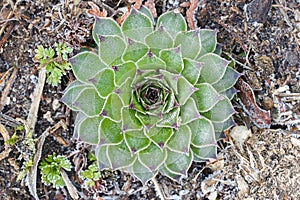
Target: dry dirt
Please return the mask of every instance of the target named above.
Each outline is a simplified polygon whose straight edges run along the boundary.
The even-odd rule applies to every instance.
[[[0,109],[0,199],[33,199],[34,189],[39,199],[73,199],[69,188],[55,189],[41,183],[40,171],[30,172],[31,174],[37,173],[36,184],[28,177],[20,181],[16,179],[24,167],[24,162],[34,155],[40,154],[41,159],[54,152],[69,158],[74,166],[72,172],[66,173],[81,199],[159,199],[158,194],[162,193],[165,199],[300,199],[300,62],[300,0],[193,0],[189,1],[179,0],[147,0],[154,3],[158,16],[168,9],[177,9],[191,22],[190,26],[217,30],[219,46],[224,56],[235,60],[237,70],[244,73],[243,79],[253,89],[255,96],[253,104],[246,106],[240,95],[233,99],[233,103],[238,113],[234,116],[238,127],[226,132],[226,140],[221,142],[217,160],[205,163],[194,163],[189,171],[188,177],[177,183],[159,175],[156,177],[160,190],[151,181],[144,187],[127,173],[104,171],[95,188],[85,189],[78,175],[78,171],[86,166],[88,152],[82,144],[72,138],[73,122],[72,113],[59,101],[66,86],[75,79],[69,71],[57,87],[42,83],[42,71],[33,59],[37,46],[53,47],[55,42],[63,42],[74,49],[74,54],[82,47],[92,45],[91,31],[93,23],[93,16],[86,13],[90,7],[87,1],[53,0],[1,0],[0,5],[0,87],[1,94]],[[132,3],[122,0],[104,1],[96,0],[92,1],[101,8],[106,8],[109,17],[114,13],[117,19]],[[271,125],[263,128],[257,121],[258,111],[263,115],[270,110]],[[19,137],[15,144],[9,145],[4,142],[16,132]],[[41,96],[37,99],[35,93],[36,88],[40,88]],[[15,130],[20,125],[25,126],[25,130]],[[28,136],[31,128],[33,134]],[[29,180],[29,187],[25,179]]]

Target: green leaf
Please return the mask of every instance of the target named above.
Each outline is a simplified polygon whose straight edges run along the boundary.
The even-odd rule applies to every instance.
[[[233,87],[228,89],[227,90],[220,93],[221,94],[224,96],[228,97],[231,101],[236,94],[237,94],[237,90]]]
[[[78,111],[78,109],[73,106],[74,101],[76,100],[78,96],[82,91],[83,90],[88,86],[78,81],[74,81],[66,88],[64,94],[61,99],[61,101],[65,104],[70,108],[73,110]]]
[[[79,138],[83,141],[90,144],[98,144],[99,140],[99,130],[100,122],[102,118],[100,117],[95,117],[91,118],[85,118],[84,121],[83,119],[79,125]]]
[[[218,92],[222,92],[227,90],[233,87],[236,82],[241,75],[241,74],[232,68],[231,67],[227,67],[225,73],[221,79],[216,83],[212,85]]]
[[[143,114],[139,112],[136,112],[136,116],[148,131],[150,129],[160,120],[161,120],[161,118],[156,116],[147,114]]]
[[[110,118],[112,120],[116,121],[120,121],[121,119],[121,110],[123,106],[122,102],[120,98],[117,94],[113,93],[111,93],[106,100],[104,107],[100,114],[101,116]]]
[[[182,176],[183,175],[176,174],[172,172],[167,168],[165,164],[160,168],[160,172],[164,175],[168,177],[174,181],[177,182],[179,182]],[[182,155],[184,155],[183,153]]]
[[[216,83],[217,82],[222,78],[225,73],[227,66],[229,63],[230,62],[226,60],[217,55],[212,53],[209,53],[199,58],[198,61],[203,63],[201,71],[200,78],[199,82],[206,82],[212,84]]]
[[[177,47],[180,45],[181,45],[181,49],[182,57],[185,58],[189,58],[193,59],[199,54],[201,47],[200,41],[199,30],[197,29],[198,30],[194,30],[185,32],[181,32],[177,34],[175,39],[174,46]]]
[[[107,155],[107,151],[108,145],[101,145],[103,146],[98,145],[97,147],[96,145],[95,151],[95,155],[97,159],[99,168],[102,170],[105,169],[110,169],[111,165]]]
[[[100,97],[95,89],[90,87],[86,87],[86,88],[82,90],[76,99],[72,104],[75,107],[86,115],[90,117],[93,117],[99,115],[101,111],[104,104],[104,99],[103,99]]]
[[[114,80],[114,74],[113,70],[109,69],[106,69],[98,73],[92,78],[88,81],[95,86],[98,92],[101,97],[106,97],[115,89]]]
[[[177,107],[175,108],[168,113],[163,114],[163,116],[162,120],[157,123],[158,128],[159,127],[176,128],[179,126],[178,115],[179,117],[179,108]]]
[[[198,90],[193,95],[193,97],[197,104],[198,110],[201,112],[205,112],[209,110],[219,102],[223,97],[223,96],[218,93],[210,84],[206,83],[203,83],[195,85]]]
[[[120,28],[116,21],[111,18],[104,17],[99,18],[97,16],[93,27],[93,37],[95,42],[99,45],[99,40],[98,35],[106,36],[109,35],[116,35],[122,37],[122,33]]]
[[[217,154],[217,147],[216,145],[206,146],[199,148],[192,145],[191,144],[191,148],[194,154],[195,155],[194,160],[199,162],[203,161],[207,159],[215,159]]]
[[[207,145],[216,144],[216,141],[214,132],[214,128],[211,122],[208,120],[204,118],[200,118],[200,119],[195,120],[188,124],[192,133],[192,138],[191,140],[193,145],[197,147],[201,147]]]
[[[121,123],[118,123],[111,120],[107,118],[106,118],[101,121],[100,130],[100,139],[98,144],[101,145],[105,145],[118,144],[123,140],[123,136],[121,133]]]
[[[165,62],[151,52],[151,50],[149,50],[147,54],[146,54],[138,61],[137,65],[139,70],[148,70],[155,69],[153,70],[161,69],[165,69],[166,67],[166,66]]]
[[[119,85],[123,84],[128,77],[133,78],[135,77],[136,71],[136,67],[135,63],[131,62],[127,62],[117,66],[113,66],[113,68],[115,72],[115,81],[117,85]]]
[[[123,108],[122,111],[122,130],[123,132],[133,130],[138,130],[142,129],[142,125],[138,118],[135,115],[136,111],[131,109],[125,108]]]
[[[184,105],[186,102],[191,96],[194,93],[198,90],[198,88],[193,86],[190,82],[183,77],[182,76],[178,78],[177,86],[178,88],[178,92],[177,99],[180,105]]]
[[[163,49],[165,50],[160,51],[159,57],[166,63],[166,67],[167,71],[179,74],[183,69],[183,62],[180,47],[176,47],[178,48],[167,49]]]
[[[201,114],[209,119],[214,122],[221,122],[225,121],[231,117],[235,112],[235,111],[230,101],[227,97],[223,97],[225,98],[221,100],[210,110],[208,112],[202,113]]]
[[[141,131],[128,131],[124,133],[124,135],[125,141],[132,154],[135,154],[141,151],[142,150],[146,149],[150,144],[150,140],[146,137],[143,131],[144,130],[139,130]]]
[[[167,157],[166,149],[162,150],[154,144],[152,142],[149,147],[146,149],[139,152],[139,156],[138,157],[139,161],[151,170],[151,172],[154,172],[158,170],[160,166],[164,163]],[[149,159],[151,158],[156,158],[154,159]]]
[[[142,5],[139,10],[140,12],[144,14],[151,19],[152,24],[156,23],[155,22],[153,16],[151,12],[148,8],[143,5]]]
[[[166,32],[162,25],[158,30],[156,30],[151,33],[145,38],[146,44],[150,47],[154,54],[158,56],[159,55],[159,51],[163,49],[167,49],[173,47],[173,42],[172,38],[168,32]]]
[[[136,62],[147,53],[149,48],[143,43],[136,41],[132,40],[128,38],[128,42],[127,47],[123,56],[123,60],[126,61],[132,61]]]
[[[130,38],[139,41],[144,42],[144,38],[147,37],[145,36],[152,32],[153,26],[151,19],[144,14],[140,12],[133,8],[132,8],[131,12],[127,18],[125,20],[122,25],[122,30],[125,35]]]
[[[179,130],[175,130],[173,135],[169,141],[168,141],[167,145],[171,150],[176,152],[181,153],[188,155],[189,153],[190,146],[191,140],[191,135],[192,135],[191,131],[189,127],[185,125],[181,125],[178,129]]]
[[[215,51],[217,43],[217,31],[213,30],[205,29],[200,29],[200,36],[201,46],[201,50],[198,56],[197,56],[198,58],[208,53],[211,53]]]
[[[193,155],[191,151],[186,155],[187,154],[183,154],[175,152],[169,150],[167,153],[168,153],[168,156],[166,161],[165,162],[165,167],[170,171],[175,174],[186,176],[187,176],[187,172],[191,165],[193,160]]]
[[[182,106],[181,107],[180,114],[181,120],[181,124],[186,124],[199,118],[200,118],[200,116],[195,100],[193,98],[189,98],[186,103]]]
[[[184,60],[183,58],[184,67],[183,72],[182,70],[181,75],[187,79],[191,84],[195,85],[197,83],[200,76],[200,71],[203,63],[195,61],[191,59],[185,58]]]
[[[103,36],[99,35],[99,41],[100,39],[99,48],[99,55],[102,60],[103,61],[108,65],[110,65],[114,63],[117,60],[121,58],[126,48],[126,44],[121,37],[117,36]]]
[[[126,107],[130,105],[132,89],[131,85],[132,81],[132,78],[127,78],[125,82],[117,89],[114,92],[118,94],[120,97],[122,101],[124,106]]]
[[[165,145],[166,145],[173,134],[173,129],[171,128],[165,128],[153,126],[150,130],[145,132],[146,135],[152,140],[154,144],[158,146],[159,148],[164,149]]]
[[[158,18],[157,23],[157,30],[161,25],[161,24],[163,25],[165,29],[169,32],[172,37],[175,37],[177,33],[188,30],[187,29],[187,26],[185,20],[181,14],[174,11],[170,11],[163,14]]]
[[[136,160],[132,166],[132,172],[134,176],[135,176],[144,184],[148,181],[153,177],[156,175],[154,174],[146,167],[137,159]]]
[[[229,119],[224,122],[213,122],[213,125],[214,127],[216,140],[222,139],[221,136],[222,132],[226,130],[235,125],[235,123],[233,119],[232,118],[231,116]]]
[[[181,75],[171,73],[167,71],[163,70],[160,70],[161,74],[164,76],[164,80],[166,80],[166,83],[167,81],[169,87],[171,88],[169,89],[172,89],[175,95],[176,94],[177,96],[178,92],[177,85],[178,79],[180,76]]]
[[[115,170],[127,167],[131,165],[132,165],[136,158],[136,156],[132,156],[131,152],[129,150],[124,141],[121,144],[117,145],[112,145],[108,146],[107,154],[111,164],[112,169]]]
[[[107,67],[100,59],[99,56],[93,53],[89,52],[82,52],[73,57],[69,60],[72,66],[73,71],[76,78],[81,81],[84,82],[88,83],[88,80],[92,78],[95,74],[96,73]]]

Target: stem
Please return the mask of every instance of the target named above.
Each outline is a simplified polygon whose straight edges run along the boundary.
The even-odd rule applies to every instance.
[[[162,200],[166,200],[165,195],[164,197],[163,191],[162,191],[160,186],[155,177],[154,177],[151,179],[154,184],[155,190],[157,194],[158,197]]]

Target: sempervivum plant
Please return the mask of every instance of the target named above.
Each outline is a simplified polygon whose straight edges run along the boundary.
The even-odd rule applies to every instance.
[[[145,7],[138,11],[133,8],[121,27],[112,18],[96,18],[93,30],[93,36],[97,46],[96,50],[81,52],[69,60],[77,80],[68,86],[62,99],[65,104],[73,110],[78,112],[75,122],[75,134],[81,140],[89,144],[93,145],[100,169],[127,170],[144,183],[153,177],[159,172],[175,180],[187,175],[187,172],[193,161],[201,161],[216,157],[217,141],[222,131],[232,125],[231,117],[235,112],[230,101],[235,91],[232,87],[239,76],[238,72],[228,66],[229,62],[214,53],[216,46],[216,32],[211,30],[187,30],[186,22],[181,14],[172,11],[165,13],[158,18],[155,27],[152,15]]]

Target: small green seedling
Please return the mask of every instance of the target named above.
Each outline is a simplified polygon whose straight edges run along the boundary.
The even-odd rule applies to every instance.
[[[35,56],[35,60],[40,63],[41,67],[45,67],[46,68],[47,78],[47,83],[51,84],[53,86],[57,86],[60,81],[61,77],[66,73],[66,70],[70,70],[70,64],[68,61],[68,54],[72,52],[72,48],[66,46],[66,44],[56,43],[55,44],[55,51],[52,47],[46,48],[45,48],[41,45],[35,50],[36,54]]]
[[[99,169],[97,164],[98,163],[94,162],[88,167],[88,169],[83,171],[80,173],[80,177],[84,180],[84,185],[88,187],[94,187],[95,185],[95,181],[98,181],[100,179],[101,175],[99,171],[97,170]]]
[[[17,134],[18,131],[20,131],[24,130],[24,126],[17,126],[14,131],[14,133],[11,138],[6,141],[5,143],[11,145],[13,145],[18,141],[19,137]]]
[[[42,177],[42,182],[47,185],[53,185],[53,187],[58,188],[65,186],[65,183],[61,175],[60,170],[65,170],[70,171],[71,169],[71,164],[69,160],[64,156],[60,155],[56,155],[56,153],[53,153],[53,155],[50,155],[41,162],[39,167],[41,171]]]

